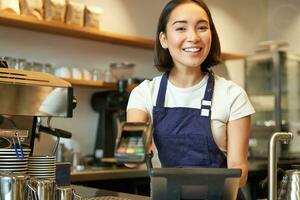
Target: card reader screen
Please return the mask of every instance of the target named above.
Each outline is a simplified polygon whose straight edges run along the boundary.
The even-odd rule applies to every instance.
[[[143,131],[127,131],[123,130],[122,133],[122,137],[121,135],[122,139],[124,136],[125,138],[130,137],[142,138],[143,134]]]

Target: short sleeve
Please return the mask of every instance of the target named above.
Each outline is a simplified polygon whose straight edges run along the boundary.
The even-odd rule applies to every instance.
[[[229,113],[230,113],[229,117],[229,121],[235,120],[252,114],[256,112],[255,111],[248,97],[246,92],[241,88],[239,86],[235,86],[233,90],[233,88],[230,89],[234,91],[231,91],[230,94],[229,98],[230,100]]]
[[[137,109],[142,110],[146,112],[148,112],[147,106],[148,108],[147,101],[147,96],[148,96],[147,92],[149,91],[146,87],[146,83],[145,81],[143,82],[132,90],[130,95],[127,107],[127,110],[132,109]]]

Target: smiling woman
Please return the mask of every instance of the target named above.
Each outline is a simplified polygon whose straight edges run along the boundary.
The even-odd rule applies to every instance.
[[[154,145],[157,149],[160,162],[163,167],[194,167],[237,168],[243,169],[240,184],[240,188],[246,183],[248,171],[247,156],[250,127],[250,115],[255,112],[244,90],[234,83],[212,73],[211,68],[220,62],[220,45],[218,36],[209,10],[202,0],[172,0],[165,7],[159,19],[156,37],[154,61],[155,65],[164,74],[150,80],[146,80],[132,91],[127,108],[127,122],[145,122],[149,121],[153,123],[154,131],[153,135]],[[239,191],[238,200],[244,199],[243,194]]]

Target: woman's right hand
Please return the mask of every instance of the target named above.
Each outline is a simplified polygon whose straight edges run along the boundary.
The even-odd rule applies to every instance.
[[[127,112],[127,122],[143,122],[145,123],[149,121],[149,116],[147,112],[137,109],[129,109]],[[141,164],[124,163],[126,164],[124,165],[130,168],[136,168],[140,166]],[[153,143],[151,143],[149,149],[149,151],[153,149]]]

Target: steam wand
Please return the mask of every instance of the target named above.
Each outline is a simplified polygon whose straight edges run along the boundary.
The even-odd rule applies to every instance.
[[[277,169],[277,154],[276,156],[277,151],[277,147],[276,145],[277,141],[281,141],[283,143],[288,143],[293,137],[292,133],[290,132],[275,132],[271,137],[269,144],[269,150],[268,169],[268,199],[271,200],[277,200],[277,175],[276,177]]]
[[[47,120],[47,126],[52,130],[54,134],[56,134],[57,139],[54,147],[52,151],[52,155],[56,155],[56,154],[60,140],[60,134],[58,134],[55,130],[55,128],[51,127],[50,123],[51,119],[51,117],[48,117]]]

